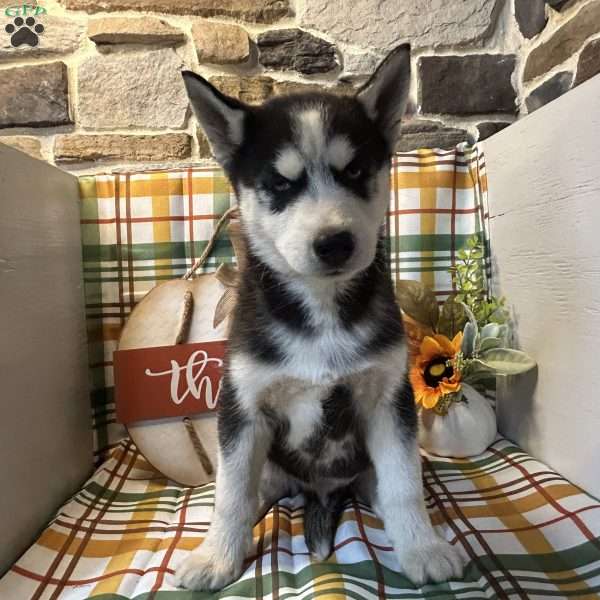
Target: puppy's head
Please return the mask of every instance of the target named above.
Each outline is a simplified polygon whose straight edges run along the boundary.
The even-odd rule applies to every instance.
[[[353,97],[314,93],[276,97],[257,107],[246,105],[221,93],[200,76],[188,71],[182,73],[193,109],[208,138],[215,156],[226,171],[238,195],[243,221],[253,251],[271,267],[289,276],[347,279],[370,265],[374,258],[379,234],[389,197],[389,159],[396,141],[408,94],[410,77],[410,51],[407,44],[392,51],[368,82]]]

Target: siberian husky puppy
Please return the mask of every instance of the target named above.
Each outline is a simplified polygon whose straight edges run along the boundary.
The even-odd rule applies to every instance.
[[[390,157],[398,137],[410,82],[410,48],[404,44],[393,51],[355,96],[310,93],[276,97],[259,106],[249,106],[218,91],[203,78],[189,71],[182,73],[194,111],[235,190],[239,203],[248,256],[231,327],[228,355],[218,404],[219,458],[213,519],[205,540],[176,570],[176,584],[190,589],[217,590],[239,577],[252,541],[252,528],[261,512],[286,494],[305,493],[304,527],[307,547],[316,558],[325,559],[332,553],[335,530],[345,499],[353,494],[370,503],[384,524],[402,571],[416,584],[461,577],[464,563],[458,551],[434,532],[424,505],[421,464],[416,438],[417,422],[413,393],[407,376],[407,346],[387,264],[381,229],[389,199]]]

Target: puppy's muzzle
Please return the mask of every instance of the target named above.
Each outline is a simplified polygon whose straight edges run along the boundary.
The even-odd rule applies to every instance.
[[[353,253],[355,248],[355,239],[351,232],[343,230],[341,231],[331,231],[321,232],[313,242],[313,247],[315,254],[321,263],[326,267],[330,269],[339,269],[349,260]]]

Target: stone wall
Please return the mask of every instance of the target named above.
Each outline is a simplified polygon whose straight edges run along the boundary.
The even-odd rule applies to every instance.
[[[448,147],[465,139],[483,139],[600,71],[600,0],[427,0],[423,2],[371,0],[49,0],[24,7],[11,0],[0,0],[0,122],[0,141],[76,172],[160,165],[176,166],[201,162],[210,156],[209,148],[190,111],[179,72],[185,67],[206,75],[224,91],[248,102],[259,102],[272,95],[302,89],[325,88],[336,93],[348,93],[365,79],[388,50],[405,41],[413,46],[412,118],[406,123],[399,149],[406,150],[421,146]]]

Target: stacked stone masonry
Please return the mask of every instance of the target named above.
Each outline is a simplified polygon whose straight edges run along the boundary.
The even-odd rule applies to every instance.
[[[0,142],[77,172],[192,164],[210,159],[210,147],[191,112],[180,75],[181,69],[191,69],[207,77],[220,90],[252,105],[279,94],[320,90],[335,94],[353,94],[389,50],[401,43],[410,43],[413,50],[413,87],[409,111],[397,149],[404,152],[419,147],[449,148],[460,142],[486,138],[600,73],[600,0],[464,0],[454,3],[441,0],[382,2],[378,0],[115,0],[39,0],[28,14],[17,14],[12,0],[0,0],[0,13],[5,21],[0,28]]]

